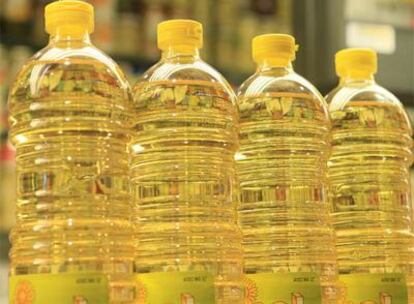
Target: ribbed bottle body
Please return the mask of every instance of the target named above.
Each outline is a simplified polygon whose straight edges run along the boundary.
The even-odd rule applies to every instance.
[[[411,300],[414,300],[413,263],[414,239],[412,229],[412,208],[410,198],[410,169],[412,158],[412,149],[411,127],[402,106],[395,100],[386,100],[379,96],[384,93],[382,88],[378,93],[369,92],[374,86],[364,88],[356,86],[353,94],[344,96],[354,96],[351,100],[341,99],[341,94],[333,97],[330,106],[330,113],[332,121],[332,154],[328,163],[331,188],[331,198],[333,206],[332,217],[337,236],[337,248],[340,274],[404,274]]]
[[[9,102],[11,129],[11,139],[16,149],[17,175],[17,222],[11,234],[12,248],[11,253],[11,275],[98,273],[106,275],[109,281],[111,302],[133,300],[133,283],[130,279],[133,263],[132,225],[130,219],[132,205],[129,190],[127,143],[129,139],[129,125],[127,116],[130,96],[127,85],[113,67],[96,59],[81,56],[58,59],[52,55],[61,49],[46,49],[42,57],[33,59],[24,66],[11,90]],[[88,54],[99,54],[94,48]]]
[[[165,273],[183,273],[202,272],[213,277],[216,303],[242,303],[241,268],[241,235],[236,223],[237,188],[234,155],[238,145],[237,130],[237,112],[231,94],[222,84],[204,80],[182,79],[178,76],[173,80],[157,80],[138,83],[134,91],[134,133],[130,149],[132,154],[131,161],[132,186],[136,210],[134,214],[137,229],[135,266],[138,274]]]
[[[267,293],[262,274],[287,283],[290,275],[309,276],[320,282],[320,286],[314,285],[313,290],[320,290],[321,303],[336,303],[337,295],[337,273],[334,237],[329,216],[329,207],[327,195],[326,161],[329,154],[330,144],[330,123],[325,102],[304,79],[285,68],[270,68],[266,70],[260,70],[245,82],[239,91],[240,133],[240,149],[236,157],[241,196],[239,211],[239,220],[243,233],[244,259],[244,272],[259,288],[259,292]],[[280,298],[285,293],[284,288],[300,288],[293,284],[272,293]]]

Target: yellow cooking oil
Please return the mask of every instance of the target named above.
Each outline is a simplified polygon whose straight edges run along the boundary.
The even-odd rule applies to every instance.
[[[238,122],[235,96],[231,88],[220,74],[200,58],[199,51],[202,45],[202,25],[194,20],[169,20],[158,24],[158,46],[162,53],[162,59],[147,71],[134,87],[133,133],[130,146],[131,160],[131,185],[135,205],[134,220],[136,225],[135,250],[135,268],[138,287],[138,304],[169,303],[232,304],[243,303],[241,234],[236,222],[237,188],[234,155],[238,148],[237,127]]]
[[[345,295],[348,302],[359,303],[370,300],[377,303],[402,303],[414,303],[414,246],[412,212],[410,197],[410,176],[409,172],[412,160],[412,130],[407,116],[402,105],[395,96],[375,82],[374,75],[377,69],[376,53],[369,49],[346,49],[336,53],[336,71],[340,79],[339,85],[327,95],[332,126],[332,153],[328,163],[333,222],[337,237],[337,248],[340,277],[345,285]]]
[[[133,303],[135,292],[133,277],[133,247],[131,214],[132,206],[129,189],[127,144],[129,139],[130,90],[122,73],[114,62],[90,43],[89,35],[93,30],[93,6],[81,1],[57,1],[46,6],[45,17],[46,29],[50,36],[50,42],[24,65],[10,90],[9,103],[11,131],[10,138],[17,151],[17,197],[16,224],[11,233],[10,303]]]
[[[295,72],[292,67],[296,49],[294,38],[290,35],[276,34],[266,34],[255,37],[252,44],[253,58],[257,65],[257,71],[242,84],[238,91],[240,120],[240,148],[236,156],[238,177],[240,181],[240,191],[239,222],[243,232],[244,264],[247,304],[298,303],[337,303],[338,295],[337,268],[333,232],[329,216],[329,207],[327,195],[326,161],[329,154],[330,136],[330,123],[326,103],[316,88]]]

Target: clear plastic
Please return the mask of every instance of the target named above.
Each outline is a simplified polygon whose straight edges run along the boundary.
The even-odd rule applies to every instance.
[[[332,154],[328,163],[328,169],[331,188],[332,214],[333,222],[337,237],[337,248],[340,274],[358,274],[405,273],[410,297],[409,303],[414,303],[414,247],[412,209],[410,195],[410,168],[412,161],[412,131],[408,117],[400,101],[391,93],[375,83],[373,76],[367,78],[359,79],[344,78],[336,88],[326,96],[332,122]]]
[[[239,211],[239,220],[243,233],[244,259],[244,270],[246,274],[273,273],[297,273],[301,272],[316,273],[319,277],[321,284],[322,303],[337,303],[337,271],[333,232],[330,221],[327,194],[326,163],[329,151],[329,141],[330,124],[326,103],[318,91],[306,80],[294,72],[291,65],[284,67],[274,66],[263,63],[252,76],[243,83],[238,92],[240,119],[240,149],[236,157],[241,196]]]
[[[127,144],[129,140],[129,121],[128,117],[131,95],[129,86],[118,66],[109,58],[90,43],[89,36],[86,32],[82,37],[52,36],[48,45],[33,56],[21,69],[10,91],[9,100],[10,122],[10,138],[17,151],[17,222],[10,235],[12,246],[10,254],[11,262],[10,275],[15,276],[30,274],[98,273],[108,274],[111,303],[125,303],[133,300],[134,288],[132,279],[133,259],[132,224],[130,220],[132,206],[130,198],[129,187]]]
[[[216,303],[243,303],[241,234],[236,222],[237,190],[234,155],[238,147],[237,128],[237,111],[234,92],[221,75],[211,67],[200,59],[197,49],[185,53],[172,49],[163,53],[161,60],[144,74],[133,90],[134,100],[134,132],[131,144],[131,161],[132,189],[136,205],[135,218],[137,229],[135,269],[138,274],[144,274],[158,272],[181,272],[204,271],[214,276]],[[159,288],[163,288],[161,281]]]

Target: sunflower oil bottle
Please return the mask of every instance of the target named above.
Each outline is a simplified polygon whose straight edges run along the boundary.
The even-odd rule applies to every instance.
[[[163,22],[158,25],[158,47],[162,52],[162,59],[146,72],[133,90],[134,104],[134,132],[130,147],[131,159],[131,185],[135,203],[136,242],[135,268],[138,285],[138,303],[205,304],[218,303],[243,303],[242,262],[241,234],[236,221],[237,186],[234,155],[238,147],[237,129],[238,123],[235,96],[229,85],[220,74],[201,59],[199,53],[203,42],[201,24],[195,21],[178,19]]]
[[[129,140],[127,115],[131,95],[126,81],[118,66],[108,57],[91,44],[89,34],[93,32],[93,7],[85,2],[63,0],[46,5],[45,16],[46,31],[50,34],[49,44],[32,57],[21,69],[10,91],[9,104],[11,129],[10,138],[17,151],[17,222],[11,233],[10,303],[30,303],[34,304],[55,303],[128,303],[134,300],[132,223],[130,217],[132,207],[129,191],[127,144]]]
[[[240,149],[236,156],[241,200],[239,210],[239,221],[243,232],[244,264],[247,304],[300,303],[337,303],[337,271],[333,232],[330,223],[327,196],[326,167],[330,141],[330,123],[326,103],[318,91],[306,80],[293,71],[292,62],[295,58],[295,41],[292,36],[280,34],[266,34],[253,38],[253,58],[257,65],[257,71],[242,84],[238,91],[240,124]]]
[[[414,303],[414,244],[409,170],[412,160],[412,130],[407,115],[398,99],[388,91],[374,82],[374,75],[377,69],[376,53],[369,49],[346,49],[336,53],[336,71],[340,79],[339,85],[327,95],[332,126],[332,153],[328,163],[328,173],[330,181],[330,194],[333,206],[332,217],[337,237],[337,248],[340,278],[346,286],[345,294],[349,303]]]

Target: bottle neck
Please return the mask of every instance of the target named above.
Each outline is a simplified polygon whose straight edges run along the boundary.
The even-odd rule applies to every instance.
[[[67,46],[74,47],[81,46],[87,44],[91,44],[90,35],[87,29],[82,29],[74,30],[74,28],[67,28],[63,26],[56,29],[54,33],[50,35],[49,40],[49,44],[62,47],[64,46],[69,47]]]
[[[190,62],[195,61],[200,59],[200,53],[198,48],[196,47],[188,46],[184,45],[186,46],[171,46],[164,50],[162,50],[162,54],[161,55],[163,60],[172,61],[186,62]]]
[[[348,74],[350,75],[345,75],[340,77],[339,81],[340,85],[344,85],[354,83],[367,84],[371,84],[375,83],[375,79],[373,74]]]
[[[287,59],[281,58],[268,58],[270,59],[265,59],[257,63],[257,71],[262,71],[275,70],[279,71],[292,72],[293,70],[292,61]]]

